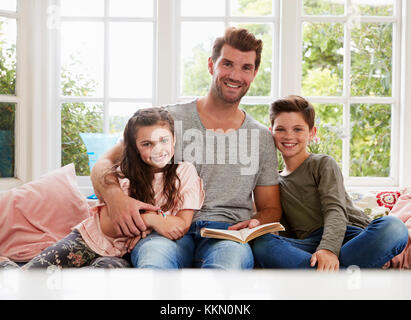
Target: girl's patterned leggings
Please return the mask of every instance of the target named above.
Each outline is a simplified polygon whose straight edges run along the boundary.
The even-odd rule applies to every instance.
[[[128,261],[119,257],[113,257],[101,256],[90,249],[83,239],[78,231],[75,228],[69,235],[44,250],[22,267],[22,269],[45,268],[52,266],[56,266],[64,268],[76,267],[105,268],[120,268],[131,267]],[[13,267],[18,267],[18,265],[11,261],[0,263],[0,268],[4,267],[8,268]]]

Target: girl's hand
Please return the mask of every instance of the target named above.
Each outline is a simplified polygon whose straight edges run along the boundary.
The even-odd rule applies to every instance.
[[[317,271],[338,271],[339,267],[339,262],[338,258],[334,253],[330,251],[325,249],[323,249],[316,251],[312,256],[310,262],[310,267],[314,267],[317,262]]]
[[[174,217],[168,217],[164,219],[162,216],[160,219],[163,219],[162,223],[157,224],[154,228],[158,233],[171,240],[177,240],[183,237],[186,231],[183,225],[177,221],[171,221],[177,219],[169,219]]]
[[[256,227],[261,224],[259,220],[255,219],[250,219],[236,224],[229,227],[228,226],[228,230],[238,230],[242,229],[247,228],[247,227],[251,229],[252,228]]]
[[[141,238],[141,234],[140,236],[131,237],[127,238],[125,245],[126,249],[127,247],[127,252],[131,252],[137,243]]]

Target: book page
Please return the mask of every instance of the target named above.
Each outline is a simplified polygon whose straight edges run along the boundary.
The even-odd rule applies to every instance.
[[[207,228],[203,228],[201,231],[201,235],[214,238],[223,239],[223,237],[227,239],[235,240],[235,239],[239,240],[243,240],[241,238],[240,232],[236,230],[219,229]]]
[[[266,224],[263,224],[251,229],[247,228],[239,230],[241,234],[241,236],[244,241],[252,239],[257,237],[263,234],[268,233],[270,233],[266,231],[268,230],[271,232],[277,231],[284,230],[283,226],[279,223],[270,223]]]

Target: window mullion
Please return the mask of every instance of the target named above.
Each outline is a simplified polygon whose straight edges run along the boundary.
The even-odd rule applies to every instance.
[[[343,76],[343,95],[344,99],[343,106],[343,127],[342,150],[342,172],[344,177],[349,177],[350,157],[350,142],[351,138],[350,117],[351,93],[351,84],[350,80],[351,64],[351,49],[350,45],[351,41],[351,28],[349,22],[351,17],[349,16],[345,18],[344,25],[344,58],[343,69],[344,67]],[[346,2],[345,12],[350,12]]]
[[[104,97],[103,104],[104,115],[103,120],[103,132],[108,134],[109,130],[109,95],[110,89],[109,85],[110,73],[110,57],[109,53],[110,45],[110,23],[108,19],[109,13],[109,0],[105,0],[104,5],[104,79],[104,88],[103,93]]]
[[[157,15],[156,22],[157,26],[156,39],[157,44],[156,48],[157,50],[155,64],[157,65],[156,70],[156,77],[157,81],[156,88],[156,94],[153,96],[155,105],[163,105],[173,103],[178,95],[180,88],[180,78],[178,71],[180,67],[179,59],[176,59],[180,53],[181,34],[178,20],[180,0],[176,0],[174,5],[173,1],[165,0],[157,0]]]
[[[301,31],[301,21],[300,17],[301,7],[300,0],[289,0],[281,2],[280,25],[280,33],[279,72],[280,76],[279,87],[279,95],[284,96],[301,92],[299,82],[301,82],[301,62],[302,50]]]
[[[410,90],[411,86],[411,63],[409,58],[411,55],[411,3],[406,0],[401,1],[402,8],[401,27],[402,33],[401,64],[401,88],[399,111],[400,124],[399,157],[399,182],[400,186],[411,186],[411,172],[410,168],[411,158],[411,125],[411,94]]]

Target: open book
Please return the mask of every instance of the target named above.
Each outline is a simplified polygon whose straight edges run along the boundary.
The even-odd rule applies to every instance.
[[[241,243],[245,243],[260,236],[268,233],[272,233],[278,231],[284,231],[285,229],[280,223],[276,222],[275,223],[271,223],[260,225],[254,228],[246,228],[239,230],[216,229],[210,228],[202,228],[200,231],[201,236],[204,237],[231,240],[236,241]]]

